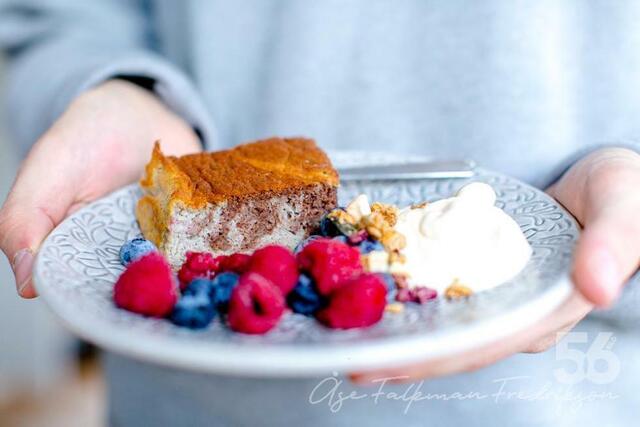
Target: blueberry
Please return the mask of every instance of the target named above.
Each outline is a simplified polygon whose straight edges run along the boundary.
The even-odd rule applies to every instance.
[[[238,283],[239,275],[231,272],[224,272],[215,276],[213,280],[213,292],[212,296],[214,305],[219,311],[224,312],[227,310],[228,304],[233,290]]]
[[[310,236],[301,242],[296,246],[294,250],[294,254],[298,254],[306,245],[312,241],[322,237],[323,236],[317,235],[310,235]]]
[[[287,299],[288,304],[293,311],[305,315],[311,315],[323,306],[325,301],[317,292],[313,280],[307,275],[303,273],[299,277],[296,287],[288,294]]]
[[[170,316],[171,322],[177,325],[193,329],[201,329],[207,327],[215,317],[216,311],[209,297],[204,293],[196,293],[194,294],[185,294],[178,300]]]
[[[349,239],[347,238],[349,237],[342,235],[338,235],[340,236],[333,237],[333,240],[339,241],[343,243],[348,244]]]
[[[213,281],[209,279],[203,278],[197,278],[192,280],[186,288],[183,293],[192,295],[203,294],[207,296],[208,298],[212,298],[214,286]]]
[[[387,293],[386,298],[387,298],[387,302],[391,303],[395,301],[397,292],[397,288],[396,283],[394,278],[391,274],[387,273],[378,273],[378,275],[383,281],[387,289]]]
[[[120,262],[125,266],[134,261],[151,252],[157,251],[156,246],[151,242],[143,238],[136,238],[125,243],[121,248],[119,254]]]
[[[345,221],[345,219],[341,220],[331,215],[331,213],[340,210],[344,211],[344,208],[337,208],[332,211],[324,215],[321,220],[319,230],[321,235],[325,237],[333,237],[342,235],[349,236],[357,231],[355,225]]]
[[[358,245],[358,249],[360,250],[361,254],[367,254],[373,251],[384,251],[384,247],[379,241],[365,240]]]
[[[320,222],[320,226],[319,231],[321,236],[326,237],[331,237],[336,236],[341,234],[334,221],[326,214],[322,218]]]

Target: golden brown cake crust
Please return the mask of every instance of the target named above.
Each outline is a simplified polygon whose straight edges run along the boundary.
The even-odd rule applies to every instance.
[[[141,182],[143,189],[153,185],[154,171],[161,167],[172,181],[173,193],[172,198],[181,200],[185,205],[196,208],[202,207],[207,203],[214,203],[233,198],[249,197],[254,194],[271,191],[276,192],[286,189],[306,186],[316,183],[338,186],[338,175],[325,153],[317,147],[313,139],[299,138],[272,138],[238,146],[232,149],[218,152],[187,155],[182,157],[163,156],[157,143],[151,161],[147,166],[146,175]]]
[[[144,236],[162,249],[176,207],[186,207],[192,209],[203,209],[207,204],[214,205],[224,202],[234,206],[240,204],[246,199],[258,199],[267,195],[281,194],[298,191],[307,192],[309,188],[325,187],[330,190],[331,208],[336,204],[336,188],[339,182],[338,175],[327,156],[316,145],[313,140],[302,138],[273,138],[239,146],[230,150],[189,155],[178,158],[173,156],[164,156],[157,142],[154,148],[151,161],[146,166],[145,176],[140,182],[144,194],[136,206],[136,216]],[[317,203],[325,203],[324,198]]]

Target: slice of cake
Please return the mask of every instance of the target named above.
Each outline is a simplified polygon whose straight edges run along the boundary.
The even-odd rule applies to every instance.
[[[273,138],[238,146],[231,150],[174,157],[163,155],[157,143],[154,149],[152,158],[140,183],[144,193],[137,206],[136,215],[144,236],[156,244],[169,260],[174,268],[180,266],[187,251],[207,251],[216,255],[250,251],[265,245],[275,243],[292,248],[316,228],[323,214],[336,206],[339,178],[327,156],[311,139],[297,138]]]

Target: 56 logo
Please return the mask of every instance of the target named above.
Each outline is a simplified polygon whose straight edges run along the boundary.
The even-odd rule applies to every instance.
[[[575,369],[558,368],[553,371],[557,381],[564,384],[574,385],[586,380],[599,385],[611,383],[618,377],[621,369],[619,357],[612,351],[616,340],[612,332],[600,332],[585,351],[578,348],[584,348],[588,341],[588,334],[584,332],[570,332],[556,345],[556,361],[566,361],[575,366]]]

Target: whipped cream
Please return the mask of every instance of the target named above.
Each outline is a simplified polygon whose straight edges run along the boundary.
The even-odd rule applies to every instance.
[[[391,271],[408,273],[409,286],[427,286],[436,290],[440,293],[456,281],[476,292],[494,287],[512,278],[524,268],[531,255],[531,248],[516,222],[502,210],[495,206],[496,195],[491,186],[483,183],[471,183],[459,190],[456,196],[429,203],[422,207],[408,207],[400,211],[395,229],[406,237],[406,245],[402,252],[406,258],[405,263],[392,266]]]

